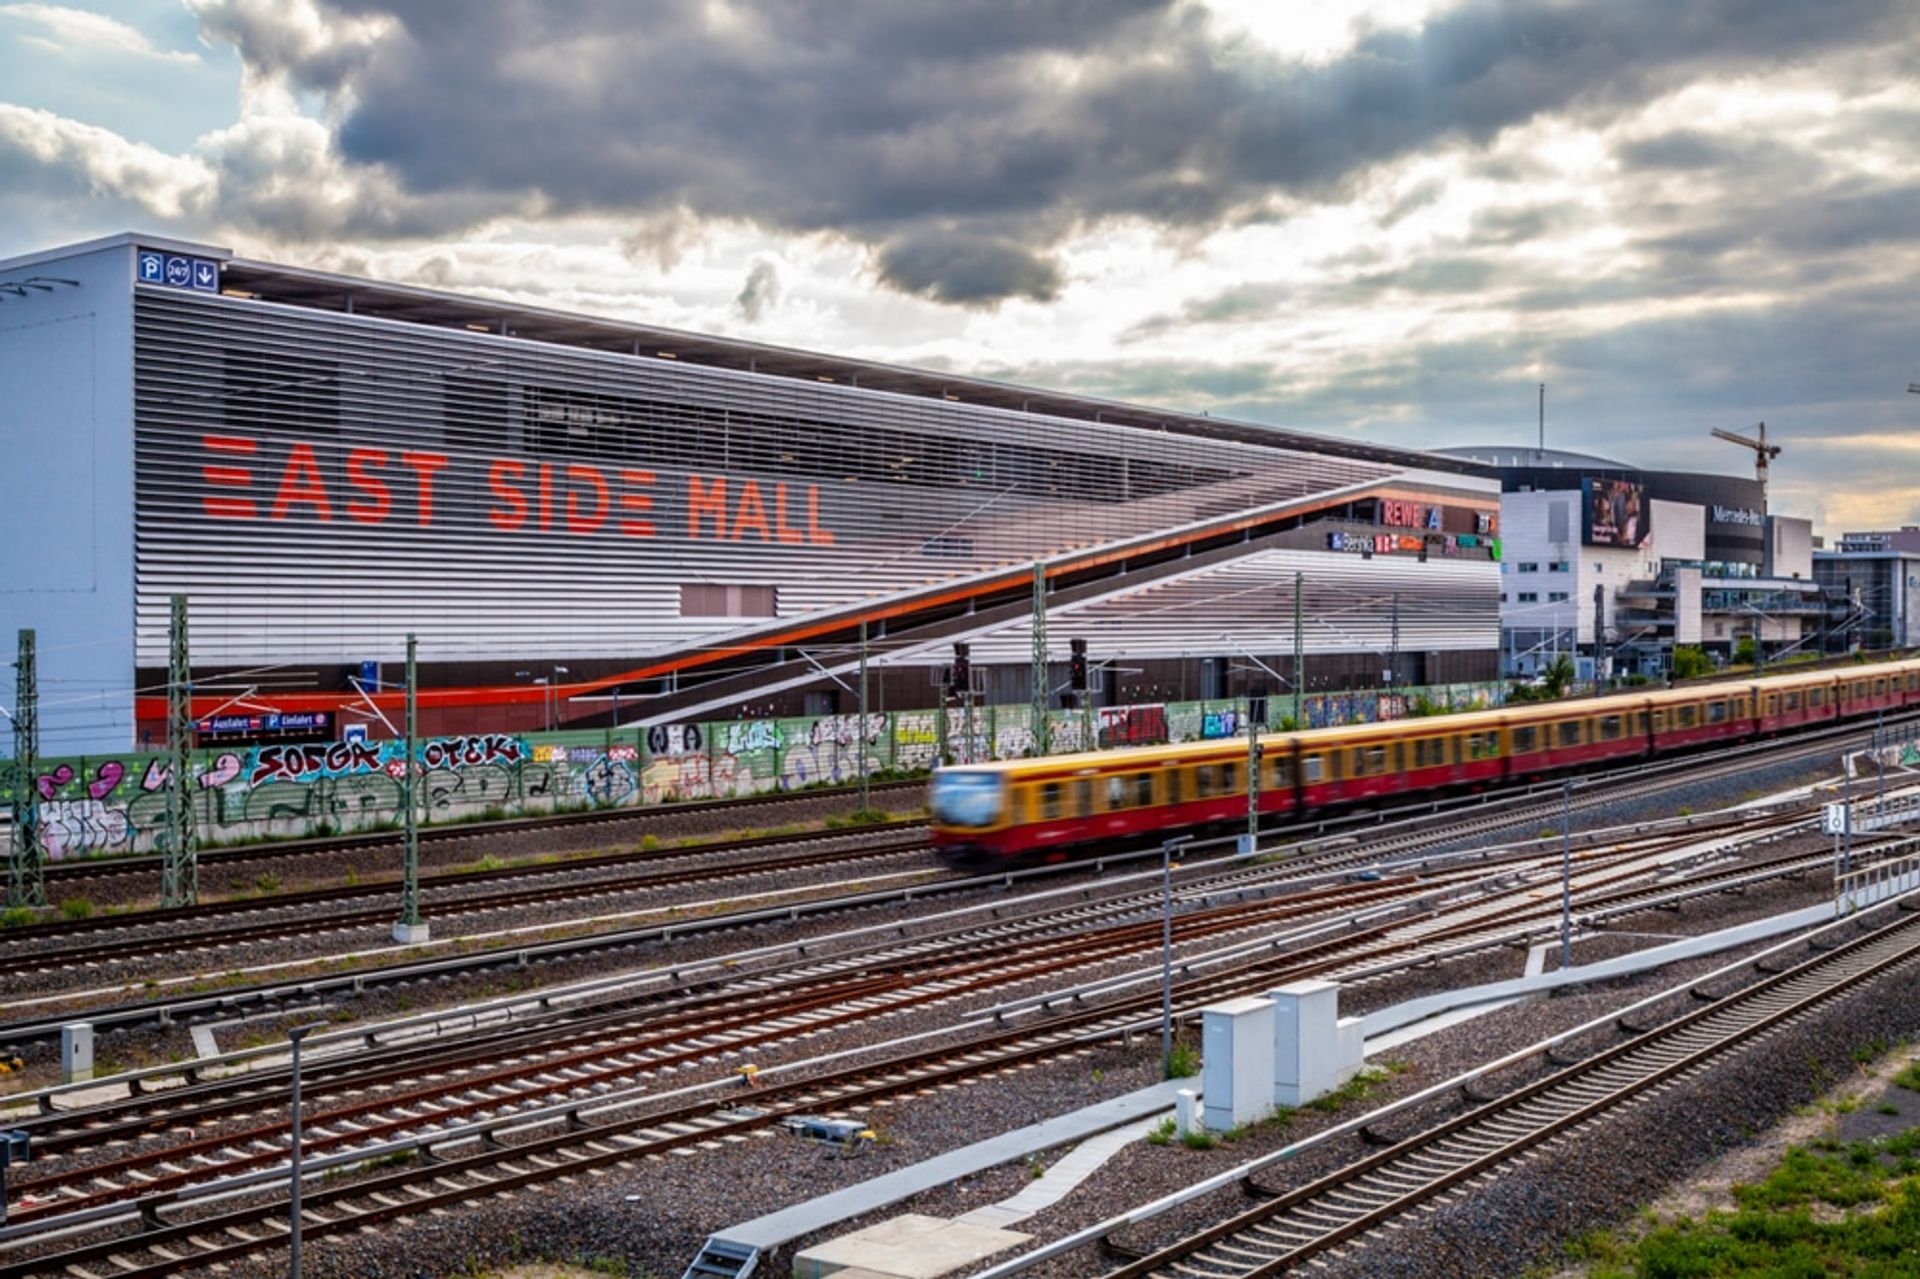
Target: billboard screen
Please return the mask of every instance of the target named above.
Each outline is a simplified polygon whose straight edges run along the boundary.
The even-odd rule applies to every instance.
[[[1649,533],[1650,505],[1643,485],[1624,480],[1590,479],[1583,481],[1583,540],[1590,545],[1625,547],[1638,547]]]

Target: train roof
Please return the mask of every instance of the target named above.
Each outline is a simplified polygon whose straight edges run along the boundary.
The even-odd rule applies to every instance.
[[[1807,687],[1862,675],[1891,675],[1920,669],[1920,660],[1752,678],[1684,688],[1637,691],[1600,698],[1522,704],[1434,716],[1261,734],[1263,745],[1298,741],[1302,749],[1360,744],[1386,736],[1400,737],[1460,733],[1507,726],[1705,700],[1749,691],[1757,684],[1780,688]],[[1203,760],[1224,762],[1245,757],[1245,737],[1223,738],[947,766],[955,770],[1086,775],[1131,771],[1141,767]]]

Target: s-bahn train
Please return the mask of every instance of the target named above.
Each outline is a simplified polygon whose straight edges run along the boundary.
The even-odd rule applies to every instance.
[[[1920,705],[1920,660],[1649,692],[1262,736],[1258,804],[1264,818],[1278,818],[1423,792],[1464,790],[1779,733],[1810,725]],[[1180,829],[1226,829],[1246,821],[1247,748],[1243,737],[939,768],[933,776],[930,801],[934,843],[951,861],[1061,860],[1083,845],[1125,843]]]

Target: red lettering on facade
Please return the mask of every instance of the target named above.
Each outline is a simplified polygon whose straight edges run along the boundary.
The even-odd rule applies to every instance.
[[[523,463],[510,459],[495,459],[490,466],[488,476],[489,489],[503,505],[492,507],[488,513],[489,522],[499,529],[509,531],[520,528],[526,520],[528,505],[526,496],[509,481],[524,478],[526,468]]]
[[[543,463],[538,468],[537,494],[538,498],[538,510],[537,525],[542,530],[550,529],[552,525],[553,507],[553,497],[552,468],[551,464]]]
[[[818,546],[830,546],[835,544],[834,534],[820,525],[819,490],[817,485],[808,485],[808,536],[810,544]]]
[[[389,487],[383,480],[368,472],[384,467],[389,457],[385,451],[357,447],[349,452],[346,464],[347,477],[350,484],[369,496],[369,501],[363,502],[356,498],[348,500],[347,511],[350,518],[362,524],[378,524],[387,519],[391,506],[391,493]]]
[[[627,488],[620,494],[619,503],[622,511],[643,514],[650,512],[653,501],[649,495],[631,491],[635,488],[652,486],[655,481],[654,472],[623,469],[620,473],[621,482]],[[621,535],[639,537],[654,537],[655,527],[651,520],[622,518],[617,522]]]
[[[750,528],[757,530],[763,543],[772,541],[772,533],[767,520],[758,483],[748,478],[741,487],[733,527],[729,534],[729,540],[741,540],[746,530]]]
[[[442,454],[404,452],[399,456],[403,465],[416,472],[417,488],[417,525],[424,527],[432,523],[434,491],[434,475],[448,465],[448,457]]]
[[[596,467],[569,464],[565,469],[566,478],[571,482],[583,483],[593,491],[594,505],[590,511],[583,510],[579,493],[570,487],[566,494],[565,509],[568,532],[576,534],[589,534],[598,530],[605,522],[609,505],[609,491],[605,479]]]
[[[330,522],[333,516],[331,502],[317,463],[313,447],[305,442],[293,445],[281,477],[270,517],[275,520],[284,520],[295,503],[311,505],[321,522]]]
[[[701,522],[703,515],[711,515],[714,527],[714,536],[721,540],[727,539],[727,479],[723,476],[715,477],[709,487],[696,475],[689,475],[687,489],[688,537],[697,540],[701,535]]]
[[[787,526],[787,485],[783,482],[777,482],[775,486],[775,537],[782,544],[796,545],[805,543],[804,532]]]
[[[254,519],[257,513],[255,503],[248,497],[202,495],[202,510],[209,516],[228,519]],[[204,464],[203,479],[209,485],[238,488],[250,488],[253,476],[251,467]],[[211,452],[248,458],[257,452],[256,442],[249,437],[203,436],[203,446]]]

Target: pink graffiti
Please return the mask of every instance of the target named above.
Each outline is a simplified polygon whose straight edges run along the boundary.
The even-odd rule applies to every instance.
[[[271,780],[293,780],[314,773],[336,774],[379,770],[381,763],[379,749],[365,742],[342,742],[329,745],[271,745],[258,748],[250,783],[256,785]]]
[[[50,773],[40,775],[37,780],[37,786],[43,799],[52,800],[59,788],[73,779],[74,771],[70,765],[61,764]]]
[[[451,769],[488,764],[512,764],[520,761],[522,754],[519,740],[499,733],[433,740],[427,743],[422,752],[422,761],[428,769]]]
[[[212,788],[224,786],[237,778],[241,771],[241,761],[237,753],[225,752],[218,756],[205,772],[201,774],[199,781],[202,788]]]
[[[162,790],[167,786],[170,778],[170,769],[162,764],[161,760],[155,759],[149,762],[141,782],[141,787],[144,791],[151,792]]]
[[[124,765],[118,761],[103,761],[97,768],[94,780],[88,784],[88,792],[94,800],[103,800],[111,794],[125,775]]]

